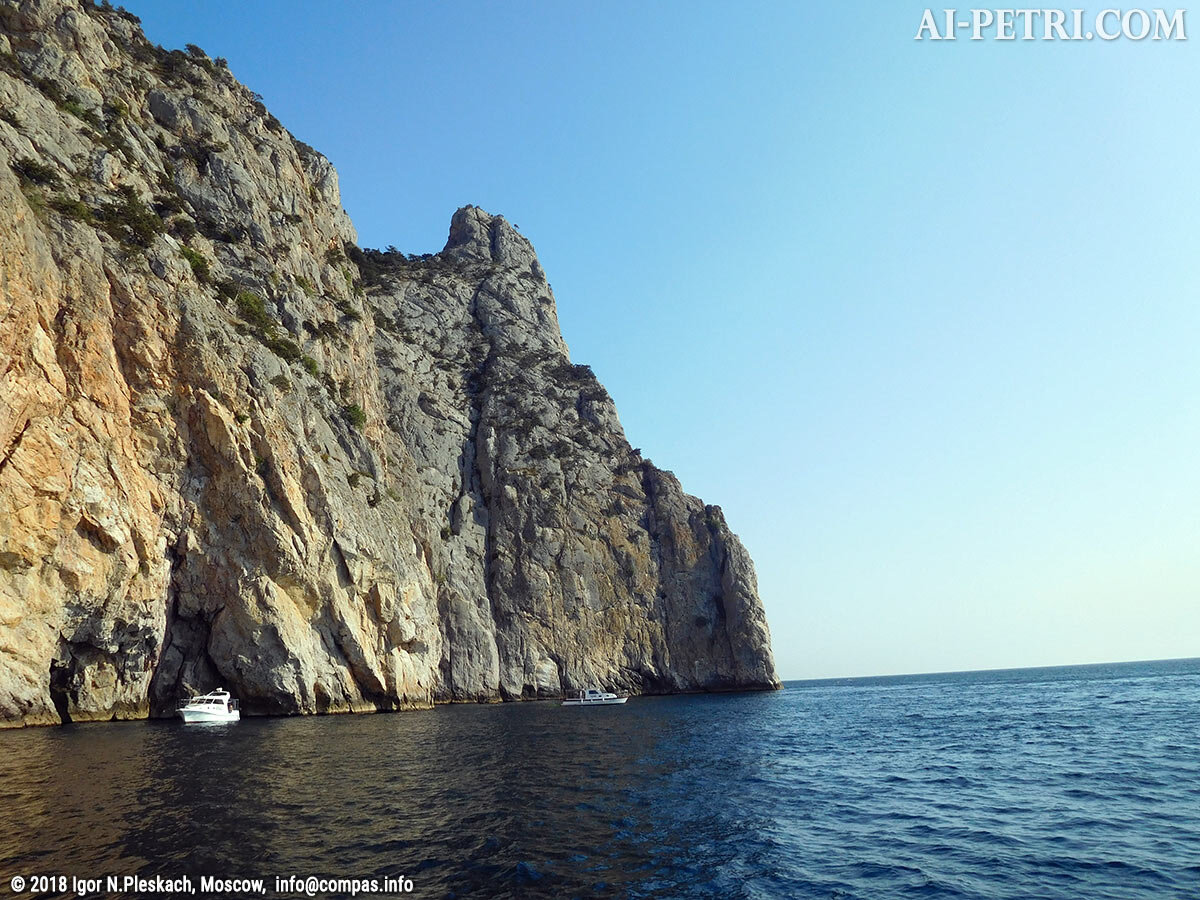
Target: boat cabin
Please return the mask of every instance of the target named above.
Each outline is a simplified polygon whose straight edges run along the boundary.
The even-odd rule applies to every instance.
[[[239,708],[239,702],[231,699],[229,692],[222,690],[217,690],[207,694],[195,696],[188,701],[187,708],[198,709],[213,708],[225,711],[231,711]]]

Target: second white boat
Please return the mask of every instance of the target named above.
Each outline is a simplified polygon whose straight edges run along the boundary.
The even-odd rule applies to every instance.
[[[625,703],[629,697],[604,692],[593,688],[579,690],[577,697],[567,698],[562,701],[562,705],[581,706],[616,705]]]

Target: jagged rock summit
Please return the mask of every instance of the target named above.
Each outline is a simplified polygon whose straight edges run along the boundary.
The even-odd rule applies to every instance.
[[[166,715],[184,695],[223,684],[252,714],[394,709],[446,701],[549,697],[592,684],[641,693],[778,687],[752,562],[716,507],[703,504],[628,445],[611,399],[587,366],[572,364],[559,330],[553,296],[531,244],[502,218],[469,206],[455,213],[444,251],[424,256],[361,250],[339,199],[336,173],[325,158],[294,138],[227,69],[197,48],[167,52],[148,43],[131,13],[63,0],[0,0],[0,695],[0,723],[14,725]]]

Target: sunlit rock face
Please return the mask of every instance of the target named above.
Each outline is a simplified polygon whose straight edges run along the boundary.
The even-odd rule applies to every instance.
[[[224,685],[253,713],[311,713],[405,708],[443,701],[548,697],[594,685],[636,692],[770,688],[778,685],[751,559],[721,516],[628,446],[611,399],[586,366],[572,365],[559,330],[553,296],[531,244],[503,219],[470,206],[455,213],[444,251],[421,258],[359,250],[329,161],[291,136],[251,92],[197,48],[167,53],[149,44],[130,15],[53,0],[0,1],[0,718],[11,725],[161,716],[191,693]]]

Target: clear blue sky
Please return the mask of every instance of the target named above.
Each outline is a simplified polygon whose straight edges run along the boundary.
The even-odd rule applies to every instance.
[[[1197,34],[1189,43],[915,43],[923,6],[903,3],[470,3],[128,2],[154,41],[173,48],[196,42],[259,93],[286,126],[332,159],[363,245],[426,252],[441,249],[453,210],[470,202],[510,218],[534,243],[551,280],[574,361],[590,363],[614,396],[631,442],[725,514],[752,553],[785,679],[1200,655],[1200,234]]]

